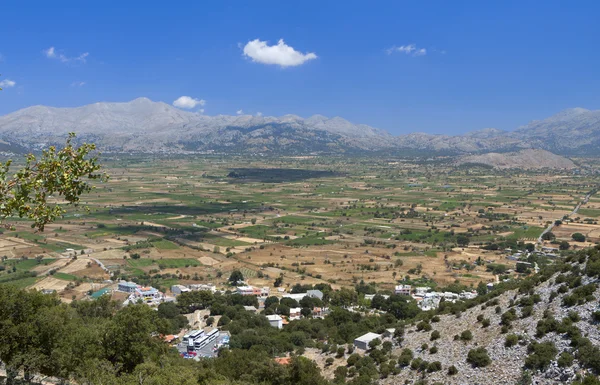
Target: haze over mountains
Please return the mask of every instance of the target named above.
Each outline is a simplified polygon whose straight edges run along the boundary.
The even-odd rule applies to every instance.
[[[600,153],[600,110],[592,111],[580,108],[568,109],[546,119],[532,122],[511,132],[488,128],[459,136],[437,135],[422,133],[394,136],[383,130],[360,124],[353,124],[340,117],[329,118],[317,115],[305,119],[298,116],[264,117],[245,115],[229,116],[225,115],[211,116],[181,110],[161,102],[154,102],[146,98],[139,98],[127,103],[97,103],[75,108],[57,108],[42,106],[34,106],[0,117],[0,140],[4,142],[0,150],[36,150],[51,144],[63,143],[68,132],[76,132],[80,139],[96,142],[104,152],[175,153],[215,151],[220,152],[281,152],[289,154],[320,153],[336,153],[360,151],[380,151],[395,153],[404,150],[458,154],[514,151],[530,148],[543,149],[560,154],[592,155]]]

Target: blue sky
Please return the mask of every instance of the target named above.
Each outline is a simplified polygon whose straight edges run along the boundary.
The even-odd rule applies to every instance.
[[[363,123],[399,134],[419,131],[454,134],[489,127],[511,130],[534,119],[541,119],[569,107],[600,108],[600,53],[598,49],[600,1],[325,1],[292,2],[278,1],[180,1],[176,2],[94,1],[4,1],[0,10],[0,81],[5,85],[0,95],[0,115],[33,105],[76,106],[101,101],[126,101],[142,96],[171,104],[183,95],[199,102],[179,103],[209,115],[245,113],[277,116],[291,113],[306,117],[315,114],[343,117],[355,123]],[[286,46],[276,47],[281,38]]]

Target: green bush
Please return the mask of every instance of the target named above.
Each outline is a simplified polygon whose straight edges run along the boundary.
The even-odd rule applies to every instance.
[[[557,354],[557,350],[553,342],[548,342],[538,343],[534,342],[528,346],[528,350],[529,356],[525,360],[525,367],[530,369],[537,370],[542,370],[548,367],[551,361],[555,358]]]
[[[461,333],[460,338],[463,341],[470,341],[473,339],[473,335],[471,331],[470,330],[466,330]]]
[[[506,347],[510,347],[515,346],[518,342],[518,336],[514,334],[510,334],[505,337],[505,345]]]
[[[558,360],[557,361],[559,367],[568,367],[572,365],[574,360],[574,356],[567,352],[562,352],[559,356]]]
[[[475,367],[485,367],[492,363],[491,358],[490,358],[486,349],[482,347],[478,347],[480,348],[472,349],[468,352],[467,361],[469,363]]]
[[[439,331],[438,330],[434,330],[431,334],[430,340],[433,341],[434,341],[440,338],[441,336]]]

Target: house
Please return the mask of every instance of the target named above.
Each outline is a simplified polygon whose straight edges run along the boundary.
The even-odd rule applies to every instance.
[[[360,337],[359,337],[354,340],[354,346],[359,349],[366,350],[370,349],[369,348],[369,343],[374,340],[377,339],[381,339],[382,335],[370,332]]]
[[[138,286],[135,282],[133,282],[119,281],[117,291],[128,293],[134,293]]]
[[[252,306],[244,306],[244,309],[247,311],[255,313],[259,310],[256,307]]]
[[[402,295],[410,296],[412,287],[410,286],[412,285],[397,285],[395,288],[395,294]]]
[[[417,296],[424,297],[426,293],[428,293],[430,289],[429,287],[416,287],[415,290],[415,295]]]
[[[190,292],[190,289],[182,285],[174,285],[172,286],[171,287],[171,292],[176,295],[178,295],[184,293]]]
[[[383,334],[383,337],[388,338],[390,338],[394,336],[396,329],[394,328],[389,328],[385,330]]]
[[[314,307],[312,310],[312,314],[313,318],[323,318],[330,313],[329,308],[325,307]]]
[[[291,357],[278,357],[274,358],[274,360],[275,362],[281,365],[289,365],[291,362]]]
[[[210,291],[214,293],[216,292],[216,286],[211,284],[191,284],[190,286],[189,284],[189,289],[195,291]]]
[[[268,287],[258,288],[250,286],[238,286],[236,289],[236,293],[245,296],[254,296],[261,297],[265,298],[269,296],[270,289]]]
[[[306,294],[308,293],[291,293],[289,294],[285,294],[281,297],[284,298],[290,298],[295,300],[299,302],[301,300],[308,295]]]
[[[317,298],[321,300],[322,300],[323,296],[323,293],[319,290],[308,290],[307,292],[303,293],[295,293],[285,294],[281,297],[286,298],[290,298],[295,300],[299,302],[299,301],[308,296],[308,297]]]
[[[275,328],[282,329],[283,327],[283,319],[278,315],[267,315],[266,317],[272,327],[277,327]]]
[[[250,286],[238,286],[236,289],[236,293],[245,296],[260,296],[261,294],[261,289]]]
[[[137,287],[135,290],[134,295],[136,299],[142,299],[146,303],[151,303],[155,301],[159,301],[162,297],[162,293],[155,288],[151,287]]]
[[[302,319],[301,309],[300,307],[296,307],[294,308],[290,308],[290,314],[289,319],[290,321]]]
[[[313,298],[317,298],[321,300],[323,299],[323,293],[319,290],[308,290],[307,293],[308,296]]]

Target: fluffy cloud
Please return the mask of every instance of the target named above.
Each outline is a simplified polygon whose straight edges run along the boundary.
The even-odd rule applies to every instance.
[[[243,47],[243,54],[247,57],[251,58],[254,62],[271,65],[278,65],[282,67],[299,66],[310,60],[316,59],[317,55],[314,53],[308,53],[304,54],[285,44],[284,40],[280,39],[276,45],[269,46],[267,41],[261,41],[258,39],[250,41]]]
[[[44,55],[48,58],[52,59],[56,59],[64,63],[72,62],[77,61],[82,63],[86,63],[86,60],[89,55],[88,52],[83,53],[76,57],[69,57],[61,53],[56,51],[55,47],[53,46],[43,51]]]
[[[5,80],[0,81],[0,88],[7,88],[14,87],[16,84],[16,82],[9,79],[5,79]]]
[[[242,115],[243,114],[243,110],[241,109],[239,110],[237,110],[236,113],[238,115]]]
[[[386,50],[387,54],[390,55],[396,52],[402,53],[413,56],[423,56],[427,54],[427,50],[424,48],[417,48],[415,44],[411,44],[407,45],[403,45],[398,47],[394,46]]]
[[[173,106],[180,108],[187,109],[192,109],[196,107],[197,106],[204,106],[206,102],[205,100],[199,99],[195,99],[189,96],[181,96],[173,102]],[[204,112],[204,109],[199,112]]]
[[[258,117],[260,117],[264,114],[261,112],[257,112],[256,115]]]
[[[75,87],[81,87],[85,85],[87,83],[82,81],[77,81],[70,84],[72,85],[70,86]]]

